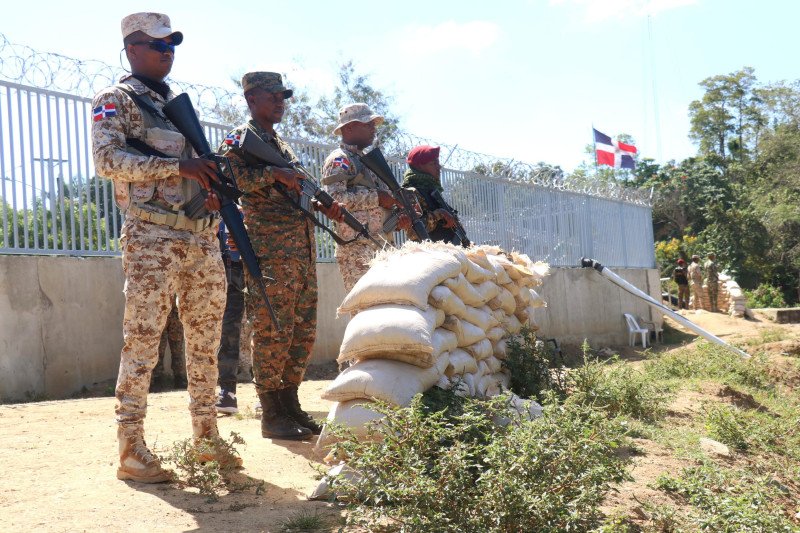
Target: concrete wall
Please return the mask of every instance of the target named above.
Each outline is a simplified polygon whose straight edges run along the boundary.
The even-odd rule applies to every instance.
[[[0,255],[0,400],[12,399],[17,400],[44,395],[50,398],[63,398],[93,384],[116,377],[122,341],[121,327],[124,307],[123,280],[120,258],[89,258]],[[591,269],[556,268],[540,289],[549,306],[537,311],[536,318],[543,337],[555,337],[563,343],[579,344],[587,337],[593,346],[627,344],[627,330],[622,319],[623,311],[651,317],[649,306],[620,290]],[[344,297],[344,287],[336,265],[331,263],[317,263],[317,270],[320,289],[317,336],[312,362],[330,361],[336,358],[347,321],[347,317],[335,318],[335,310]],[[659,295],[658,271],[654,270],[620,269],[616,273],[655,297]]]

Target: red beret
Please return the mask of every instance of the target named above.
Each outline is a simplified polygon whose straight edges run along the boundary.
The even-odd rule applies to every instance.
[[[677,262],[680,265],[685,264],[685,261],[682,259],[678,259]]]
[[[435,147],[427,145],[415,146],[408,154],[407,161],[409,165],[417,167],[438,159],[440,151],[440,147]]]

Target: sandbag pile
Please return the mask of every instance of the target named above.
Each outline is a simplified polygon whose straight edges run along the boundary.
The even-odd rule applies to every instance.
[[[350,428],[358,434],[364,431],[364,424],[379,417],[368,406],[375,399],[405,407],[415,395],[437,385],[443,388],[455,387],[457,394],[473,397],[493,397],[508,388],[510,378],[502,363],[506,356],[506,340],[525,325],[538,330],[533,318],[533,309],[547,305],[534,289],[549,272],[548,264],[532,262],[526,255],[503,252],[499,247],[481,246],[466,249],[443,243],[407,243],[400,249],[381,253],[343,301],[338,312],[352,315],[340,349],[339,363],[351,364],[327,388],[321,397],[335,402],[327,420]],[[323,443],[327,437],[324,431],[319,442]]]
[[[738,283],[732,278],[725,274],[720,274],[719,278],[721,289],[718,295],[718,305],[719,309],[728,309],[728,314],[733,317],[740,318],[744,318],[747,312],[746,297]]]

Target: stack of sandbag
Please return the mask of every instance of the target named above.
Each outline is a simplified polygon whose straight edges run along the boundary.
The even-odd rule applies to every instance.
[[[744,318],[747,312],[746,297],[738,283],[731,277],[725,274],[720,274],[719,278],[722,289],[718,296],[719,300],[718,305],[719,309],[727,309],[730,316],[738,318]]]
[[[445,388],[455,387],[458,394],[475,397],[493,396],[508,388],[510,378],[502,363],[506,356],[506,339],[526,325],[538,329],[532,319],[533,309],[546,305],[535,289],[549,270],[548,264],[533,262],[523,254],[505,253],[498,247],[482,246],[466,249],[443,243],[407,243],[401,249],[382,252],[373,261],[370,269],[359,281],[341,304],[338,313],[351,315],[340,350],[338,363],[351,364],[328,387],[321,397],[335,402],[327,420],[350,428],[358,434],[365,432],[364,423],[380,417],[368,408],[375,399],[399,406],[407,406],[413,397],[435,385]],[[319,443],[324,444],[328,437],[324,430]]]

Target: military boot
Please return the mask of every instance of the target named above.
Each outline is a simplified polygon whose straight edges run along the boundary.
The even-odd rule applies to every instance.
[[[119,443],[120,465],[117,471],[117,478],[121,480],[130,480],[142,483],[159,483],[172,480],[172,472],[162,468],[159,460],[148,448],[143,438],[143,430],[139,428],[125,431],[119,426],[117,434]]]
[[[286,414],[294,421],[310,430],[313,435],[320,435],[322,428],[308,413],[301,408],[298,396],[298,386],[293,386],[280,390],[280,400]]]
[[[307,440],[313,437],[311,430],[299,424],[290,418],[286,413],[280,401],[280,391],[271,391],[264,393],[258,395],[262,406],[261,425],[262,437],[267,438],[294,440]]]
[[[222,445],[221,438],[218,431],[216,419],[192,419],[194,442],[200,449],[200,453],[198,460],[202,463],[216,461],[220,466],[224,467],[241,468],[243,463],[242,458],[233,453],[226,447]]]

